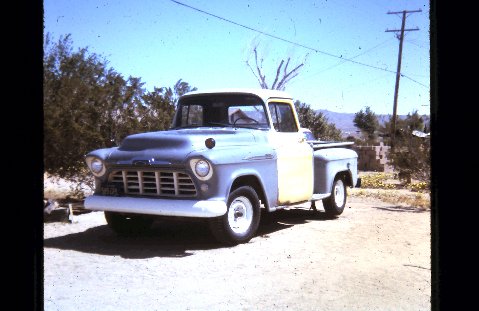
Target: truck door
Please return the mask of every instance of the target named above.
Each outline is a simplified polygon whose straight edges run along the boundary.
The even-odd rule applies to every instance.
[[[292,100],[276,99],[268,103],[270,114],[275,131],[270,131],[270,141],[277,153],[278,185],[278,205],[282,205],[304,201],[311,199],[313,192],[313,150],[306,141],[303,135],[299,131],[299,124]]]

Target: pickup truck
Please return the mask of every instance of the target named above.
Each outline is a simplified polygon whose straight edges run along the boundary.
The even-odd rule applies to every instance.
[[[347,196],[347,187],[360,187],[357,168],[357,153],[347,146],[353,143],[341,142],[307,141],[302,131],[291,96],[282,91],[259,89],[226,89],[200,92],[191,92],[180,97],[171,128],[167,130],[129,135],[116,147],[95,150],[85,155],[85,161],[95,178],[95,192],[85,199],[85,209],[104,212],[108,226],[119,235],[134,234],[148,230],[157,217],[188,217],[207,221],[214,237],[223,243],[231,245],[248,242],[255,234],[260,223],[261,211],[272,212],[287,207],[309,202],[314,209],[316,201],[322,201],[325,212],[332,216],[340,215],[345,207]]]

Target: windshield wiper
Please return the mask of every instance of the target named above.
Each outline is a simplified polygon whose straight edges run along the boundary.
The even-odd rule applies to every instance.
[[[228,123],[214,122],[207,122],[204,124],[213,125],[224,127],[232,127],[232,125]]]
[[[206,122],[206,123],[202,125],[196,124],[180,126],[170,128],[170,130],[181,129],[193,128],[204,127],[208,127],[209,125],[214,126],[226,127],[239,128],[256,129],[261,130],[270,129],[267,127],[259,127],[256,125],[237,125],[239,124],[233,125],[228,123],[212,122]]]
[[[186,125],[173,127],[170,129],[174,130],[177,129],[181,129],[192,128],[203,127],[203,125],[193,124],[191,125]]]
[[[261,130],[270,129],[266,127],[259,127],[256,125],[234,125],[234,128],[241,128],[252,129]]]

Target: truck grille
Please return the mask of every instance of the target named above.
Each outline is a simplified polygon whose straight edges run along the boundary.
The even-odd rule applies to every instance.
[[[178,172],[166,171],[146,171],[124,170],[112,172],[109,177],[109,182],[123,190],[125,194],[152,196],[188,197],[194,197],[197,193],[196,188],[192,180],[188,174]]]

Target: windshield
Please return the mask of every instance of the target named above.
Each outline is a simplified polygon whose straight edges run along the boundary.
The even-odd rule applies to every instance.
[[[173,128],[202,127],[243,127],[259,129],[266,129],[270,127],[266,116],[265,107],[262,100],[258,96],[247,94],[200,94],[202,95],[193,96],[180,99],[176,116],[174,121]]]

